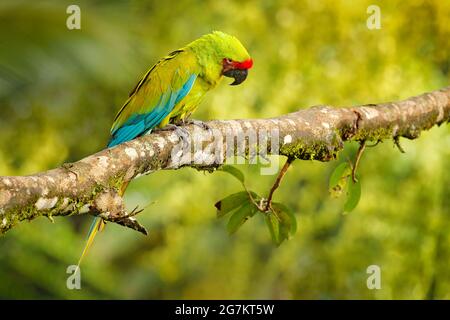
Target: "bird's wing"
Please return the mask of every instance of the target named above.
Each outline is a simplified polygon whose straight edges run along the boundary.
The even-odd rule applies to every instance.
[[[178,102],[184,98],[190,91],[199,73],[198,66],[195,56],[190,52],[182,50],[177,50],[161,60],[148,71],[143,78],[136,86],[130,94],[128,99],[117,115],[113,124],[111,131],[111,137],[108,148],[133,139],[156,127],[162,120],[168,116]]]

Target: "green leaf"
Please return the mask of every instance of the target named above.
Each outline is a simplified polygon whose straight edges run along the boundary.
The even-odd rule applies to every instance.
[[[350,165],[346,162],[342,162],[344,163],[339,164],[333,171],[330,177],[329,182],[329,188],[330,190],[334,188],[339,185],[341,180],[347,172],[351,170]]]
[[[350,212],[356,207],[359,202],[361,194],[361,186],[359,178],[356,184],[351,177],[348,180],[347,199],[344,205],[344,212],[348,213],[349,212]]]
[[[285,240],[289,239],[289,231],[290,225],[280,222],[279,225],[279,242],[277,245],[279,246]]]
[[[272,241],[277,245],[281,244],[280,243],[279,224],[277,217],[272,213],[270,212],[265,215],[265,221],[269,229],[270,235],[271,233]]]
[[[248,202],[242,206],[236,211],[233,213],[229,220],[227,225],[227,229],[230,235],[235,233],[244,223],[248,218],[253,216],[255,214],[256,210],[252,203]]]
[[[245,178],[243,172],[238,169],[230,165],[225,165],[220,168],[220,170],[221,170],[228,173],[232,175],[237,179],[243,184],[244,184]]]
[[[241,206],[245,203],[248,202],[249,198],[248,194],[245,190],[240,192],[236,193],[230,195],[219,201],[215,203],[215,207],[217,208],[217,217],[221,217],[234,210]]]
[[[286,225],[288,231],[288,235],[292,235],[291,236],[295,234],[297,230],[297,223],[296,218],[293,212],[285,205],[281,203],[274,202],[273,204],[272,202],[272,207],[276,212],[281,221],[280,222],[281,224]]]

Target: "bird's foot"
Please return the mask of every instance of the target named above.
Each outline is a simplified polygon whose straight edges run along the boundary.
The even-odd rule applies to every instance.
[[[167,124],[167,125],[160,129],[157,130],[162,131],[173,131],[177,134],[181,141],[186,142],[190,141],[189,140],[190,135],[188,131],[186,129],[174,124]]]
[[[187,124],[185,125],[191,124],[199,127],[204,130],[211,131],[211,127],[205,122],[204,122],[200,120],[188,119],[184,121],[183,124]]]

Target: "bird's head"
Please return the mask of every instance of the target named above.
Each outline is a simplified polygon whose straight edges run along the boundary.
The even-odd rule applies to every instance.
[[[253,59],[249,58],[241,62],[228,58],[224,58],[222,62],[222,74],[227,77],[234,78],[234,82],[230,85],[237,85],[241,83],[246,79],[248,74],[248,70],[253,66]]]
[[[219,31],[215,31],[202,37],[193,43],[198,57],[199,62],[206,70],[206,76],[212,80],[219,79],[223,76],[234,78],[234,82],[230,85],[237,85],[242,83],[247,77],[248,71],[253,65],[253,61],[246,49],[237,38]]]

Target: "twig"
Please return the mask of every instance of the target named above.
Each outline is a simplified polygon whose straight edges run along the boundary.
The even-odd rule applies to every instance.
[[[399,136],[395,136],[397,137],[394,137],[394,143],[397,148],[398,148],[401,153],[406,153],[405,151],[400,144],[399,140]]]
[[[366,147],[369,148],[376,147],[378,144],[384,142],[380,139],[378,140],[376,140],[378,141],[371,145],[366,144]]]
[[[268,211],[271,207],[274,192],[276,191],[280,184],[288,169],[290,165],[294,160],[294,158],[288,157],[284,165],[280,171],[269,193],[267,200],[266,206],[264,211]]]
[[[356,171],[357,169],[361,158],[366,146],[366,142],[367,141],[364,140],[360,141],[360,145],[356,155],[356,158],[354,163],[352,167],[352,179],[355,184],[357,182],[356,175]]]
[[[250,200],[256,208],[257,207],[260,211],[261,209],[260,205],[256,202],[251,193],[248,189],[244,183],[242,183],[243,186],[248,195]]]

